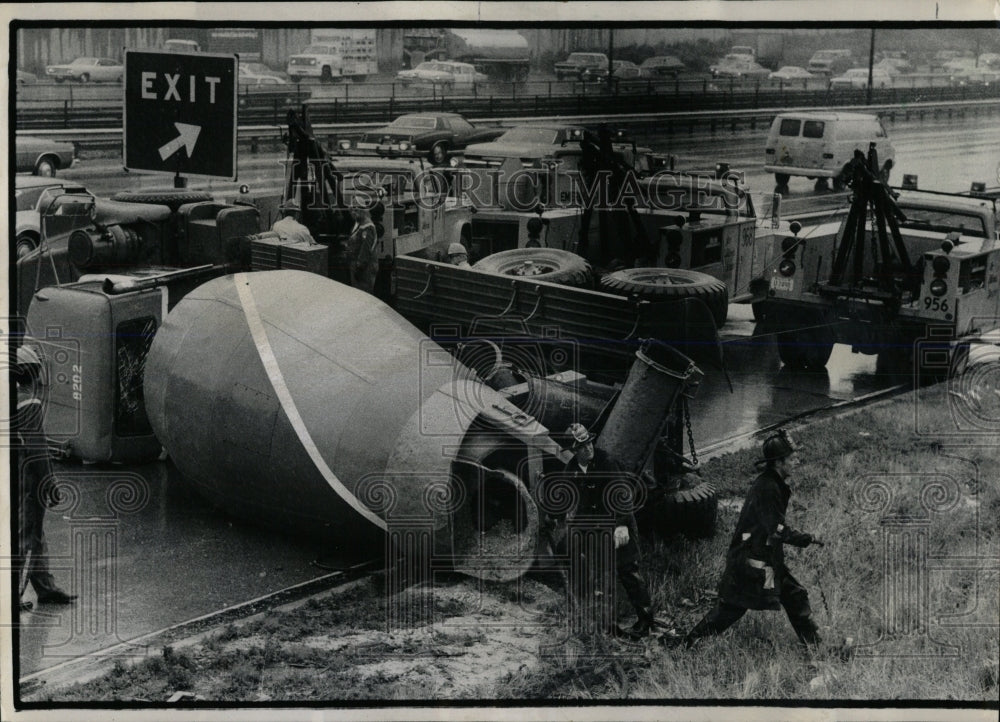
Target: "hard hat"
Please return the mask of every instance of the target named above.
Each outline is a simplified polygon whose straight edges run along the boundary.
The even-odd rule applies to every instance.
[[[588,431],[586,427],[579,423],[573,423],[566,430],[567,435],[572,438],[574,446],[582,445],[592,441],[595,437]]]
[[[448,250],[448,255],[467,254],[468,252],[464,245],[456,242],[449,245]]]
[[[785,430],[778,430],[775,434],[764,440],[762,447],[762,451],[765,462],[783,459],[789,456],[797,451],[799,447]]]

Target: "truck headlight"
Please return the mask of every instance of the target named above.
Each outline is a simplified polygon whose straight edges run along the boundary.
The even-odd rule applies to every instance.
[[[929,287],[930,292],[933,296],[940,297],[946,294],[948,290],[947,282],[942,279],[934,279],[931,283]]]
[[[411,144],[407,141],[401,141],[398,145],[399,150],[402,151],[406,151],[410,150]]]

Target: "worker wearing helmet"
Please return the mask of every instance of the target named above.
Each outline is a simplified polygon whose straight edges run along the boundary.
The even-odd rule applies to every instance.
[[[574,483],[579,493],[578,502],[572,516],[576,528],[586,536],[592,532],[591,523],[600,525],[605,519],[611,532],[614,550],[614,571],[637,615],[638,619],[627,633],[614,624],[615,609],[607,609],[610,618],[607,631],[616,636],[627,636],[637,639],[648,635],[654,622],[649,591],[639,568],[640,559],[635,520],[632,512],[616,508],[611,500],[616,496],[608,484],[632,483],[617,462],[593,444],[594,436],[582,424],[572,423],[566,431],[573,456],[567,464],[563,476]],[[609,569],[599,567],[605,559],[599,550],[593,550],[581,566],[570,570],[571,580],[579,602],[593,605],[596,592],[606,595],[608,585],[612,583]],[[582,545],[578,547],[572,544],[571,548],[587,548]],[[614,595],[608,594],[603,598],[611,599]]]
[[[468,261],[468,252],[466,248],[462,243],[454,242],[449,245],[447,254],[449,263],[456,266],[468,268],[470,264]]]
[[[700,637],[721,633],[743,616],[748,609],[763,610],[784,609],[799,639],[803,644],[814,645],[820,641],[816,625],[812,619],[807,591],[791,574],[785,565],[783,548],[785,544],[801,547],[822,543],[815,536],[795,530],[786,524],[785,515],[791,492],[788,481],[797,463],[797,446],[785,431],[780,430],[765,440],[762,447],[763,458],[756,463],[761,469],[746,497],[727,554],[725,570],[719,585],[718,600],[715,606],[688,634],[684,641],[689,647]]]

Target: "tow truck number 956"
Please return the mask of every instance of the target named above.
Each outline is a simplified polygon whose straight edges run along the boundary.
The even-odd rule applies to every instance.
[[[949,308],[948,300],[929,296],[923,298],[923,304],[925,309],[937,312],[948,312]]]

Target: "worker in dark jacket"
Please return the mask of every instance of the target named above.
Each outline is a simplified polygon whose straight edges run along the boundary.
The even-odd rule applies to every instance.
[[[18,562],[20,586],[19,591],[22,595],[30,581],[40,604],[70,604],[76,599],[76,595],[69,594],[58,587],[49,569],[44,531],[44,518],[46,506],[52,504],[53,499],[47,497],[44,482],[52,475],[47,445],[42,428],[43,403],[33,392],[38,386],[37,382],[42,362],[31,349],[21,346],[17,352],[17,361],[12,374],[18,389],[17,412],[13,422],[15,467],[19,483],[19,557]],[[24,611],[33,608],[30,601],[21,601],[19,610]]]
[[[780,430],[763,442],[763,459],[756,463],[764,467],[755,480],[745,500],[727,553],[726,566],[719,587],[717,604],[687,635],[685,642],[689,647],[700,637],[721,633],[743,616],[748,609],[763,610],[784,609],[800,641],[804,644],[817,645],[820,641],[816,625],[812,619],[807,591],[791,574],[785,565],[783,546],[787,544],[800,547],[822,543],[812,535],[795,530],[786,524],[785,515],[791,491],[787,482],[797,462],[795,444],[786,432]]]
[[[594,449],[593,436],[582,424],[574,423],[566,430],[572,444],[573,458],[567,463],[564,475],[575,483],[579,491],[579,500],[573,518],[578,523],[589,518],[600,524],[601,520],[613,521],[614,564],[617,578],[625,590],[638,618],[628,633],[612,624],[610,631],[617,636],[627,636],[637,639],[648,635],[654,622],[649,591],[639,568],[640,555],[634,513],[620,509],[610,508],[609,501],[608,484],[624,482],[629,483],[619,464],[602,451]],[[576,580],[578,589],[580,581],[589,588],[581,593],[605,590],[608,570],[601,568],[601,559],[593,558],[600,555],[593,551],[585,566],[586,572]]]

